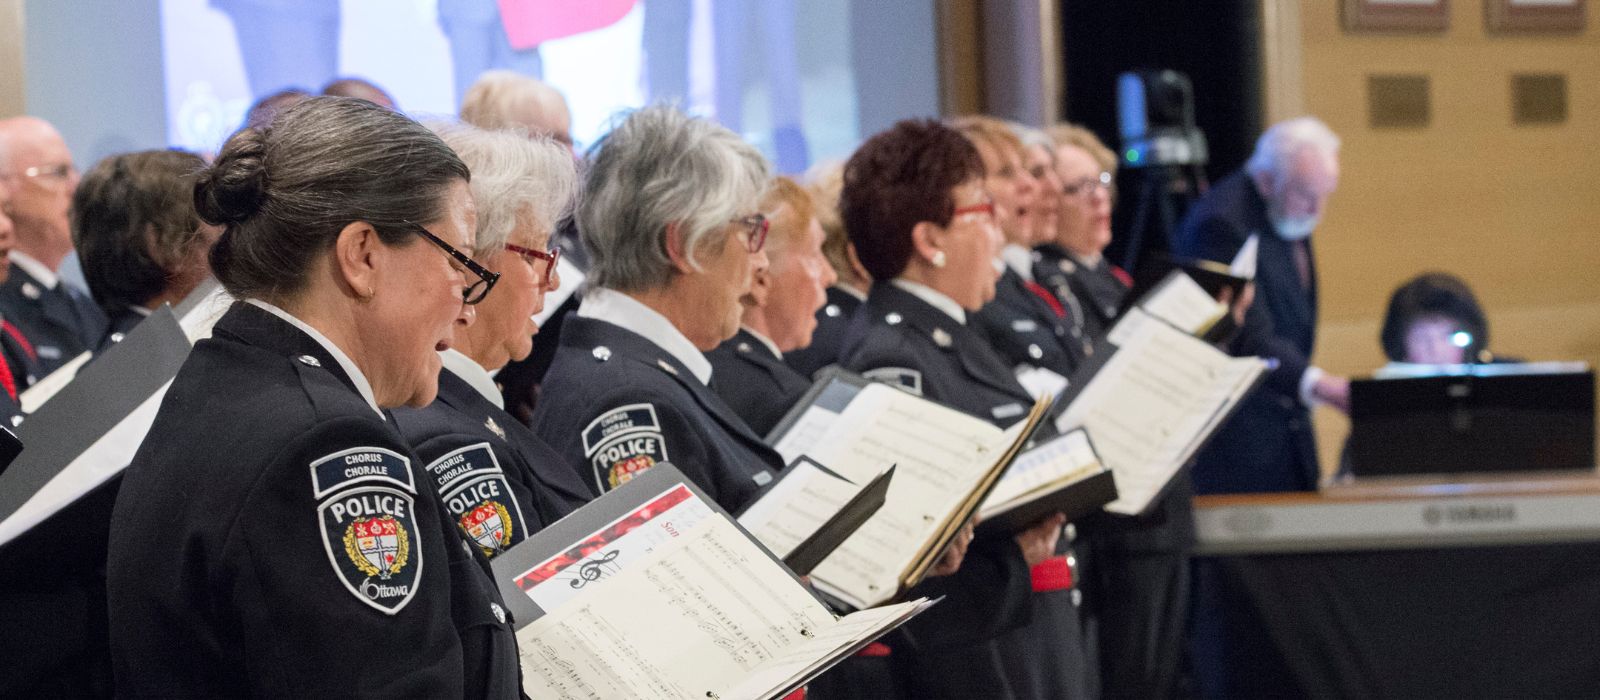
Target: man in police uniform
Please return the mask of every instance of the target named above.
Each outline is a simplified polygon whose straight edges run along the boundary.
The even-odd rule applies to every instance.
[[[592,254],[589,288],[578,311],[565,321],[557,351],[531,422],[534,430],[602,493],[659,463],[671,461],[729,512],[739,510],[783,468],[781,459],[711,390],[712,367],[703,354],[736,333],[753,274],[767,264],[762,249],[768,225],[757,211],[770,167],[755,149],[724,128],[666,107],[636,111],[602,141],[590,156],[584,200],[578,213],[579,230]]]
[[[9,273],[0,290],[0,311],[31,343],[42,372],[46,375],[82,352],[97,347],[104,336],[108,322],[102,310],[84,292],[62,282],[57,273],[63,260],[74,250],[68,218],[72,196],[80,177],[61,135],[45,120],[25,116],[0,121],[0,156],[0,176],[12,189],[11,215],[17,244],[11,251]]]
[[[756,272],[739,333],[706,355],[714,370],[713,388],[758,435],[767,435],[810,386],[810,381],[784,363],[784,353],[809,345],[826,287],[837,278],[820,251],[825,234],[816,218],[810,196],[792,180],[779,177],[762,203],[771,226],[766,247],[770,266]]]

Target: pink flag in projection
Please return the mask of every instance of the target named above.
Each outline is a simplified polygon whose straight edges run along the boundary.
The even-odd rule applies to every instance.
[[[498,0],[502,20],[510,45],[517,50],[531,49],[546,41],[567,37],[599,29],[617,22],[634,7],[636,0]]]

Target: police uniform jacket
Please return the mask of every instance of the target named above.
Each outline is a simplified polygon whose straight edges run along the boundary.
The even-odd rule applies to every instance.
[[[484,559],[461,539],[401,435],[378,412],[359,372],[349,374],[329,348],[275,310],[240,301],[219,320],[211,338],[198,343],[163,399],[157,418],[127,470],[113,514],[107,568],[112,656],[119,695],[132,697],[516,697],[520,694],[514,632]]]
[[[612,289],[591,288],[580,311],[565,318],[559,349],[544,382],[532,422],[534,432],[554,448],[583,479],[591,481],[598,492],[606,492],[659,462],[671,462],[727,511],[738,512],[783,469],[782,460],[691,370],[690,363],[706,361],[696,350],[687,361],[646,336],[605,319],[605,309],[626,308],[631,317],[676,334],[664,317]]]
[[[32,344],[40,366],[41,376],[46,375],[83,352],[99,347],[106,332],[108,322],[104,313],[86,294],[59,280],[47,284],[13,260],[6,281],[0,285],[0,314],[17,327]]]
[[[1309,408],[1300,400],[1299,383],[1310,364],[1308,359],[1314,346],[1317,317],[1316,273],[1309,240],[1305,240],[1309,279],[1302,284],[1295,260],[1294,244],[1279,237],[1267,217],[1267,207],[1247,173],[1240,171],[1218,182],[1188,211],[1172,244],[1175,255],[1229,263],[1252,233],[1259,239],[1255,298],[1239,331],[1226,348],[1233,355],[1269,358],[1277,363],[1260,389],[1249,395],[1196,458],[1193,474],[1196,493],[1258,492],[1316,490],[1318,468]]]
[[[712,388],[738,416],[744,419],[757,435],[767,436],[810,387],[811,382],[793,369],[764,340],[750,330],[742,328],[736,335],[705,354],[713,368]]]
[[[1070,377],[1085,358],[1086,347],[1069,336],[1067,319],[1057,315],[1048,302],[1027,288],[1025,279],[1008,265],[997,282],[995,298],[972,316],[972,326],[1010,367],[1027,366],[1044,368],[1063,377]]]
[[[805,378],[813,378],[819,370],[830,365],[837,364],[844,337],[856,310],[862,304],[862,297],[850,290],[836,285],[827,289],[825,305],[816,313],[817,326],[813,332],[811,345],[784,354],[783,361]]]
[[[427,484],[436,490],[463,536],[491,559],[594,498],[594,492],[555,451],[496,404],[499,396],[488,373],[466,356],[448,350],[446,364],[440,371],[438,399],[425,408],[398,408],[391,411],[397,427],[420,460]],[[476,387],[465,378],[472,372],[483,388]]]
[[[120,341],[148,316],[148,312],[143,312],[130,307],[125,307],[109,314],[106,334],[101,340],[96,349],[102,350]]]
[[[1109,261],[1103,258],[1093,265],[1086,264],[1065,249],[1055,244],[1046,244],[1036,249],[1035,274],[1040,283],[1055,292],[1058,297],[1070,297],[1083,311],[1085,331],[1091,342],[1111,329],[1131,288]]]

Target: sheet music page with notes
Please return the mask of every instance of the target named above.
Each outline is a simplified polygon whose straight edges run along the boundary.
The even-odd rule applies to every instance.
[[[1009,444],[1004,432],[986,422],[882,384],[865,387],[808,455],[855,483],[864,483],[891,465],[898,465],[885,505],[811,573],[814,585],[860,610],[888,600],[898,592],[900,577],[938,533],[943,521],[969,494]]]
[[[1202,341],[1159,322],[1141,323],[1058,419],[1057,428],[1062,431],[1085,426],[1103,463],[1114,472],[1119,498],[1105,507],[1108,511],[1130,514],[1142,512],[1184,463],[1221,414],[1264,366],[1257,358],[1232,358]]]
[[[783,459],[785,464],[791,464],[798,457],[809,452],[826,434],[828,430],[839,418],[840,413],[814,405],[807,408],[796,422],[773,447]]]
[[[820,665],[822,661],[862,639],[877,637],[896,623],[934,604],[925,598],[917,600],[860,611],[845,616],[813,637],[793,646],[756,669],[741,684],[718,694],[725,700],[735,698],[759,698],[777,688],[786,688]]]
[[[1139,302],[1138,306],[1151,315],[1193,335],[1202,335],[1227,313],[1228,307],[1215,299],[1188,275],[1180,270],[1174,270],[1159,286]]]
[[[827,474],[809,462],[801,460],[789,467],[775,486],[738,517],[739,522],[777,557],[786,557],[844,507],[864,486]]]
[[[1038,492],[1099,470],[1101,465],[1085,434],[1079,430],[1049,440],[1018,456],[1009,467],[980,509],[980,515],[985,517],[1006,510],[1006,505],[1024,500]]]
[[[837,624],[830,612],[725,518],[710,516],[676,538],[663,543],[624,570],[593,585],[584,594],[517,632],[526,693],[535,698],[645,697],[705,700],[740,682],[757,667],[786,653]]]

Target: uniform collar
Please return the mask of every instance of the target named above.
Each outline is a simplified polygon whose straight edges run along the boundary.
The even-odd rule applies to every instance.
[[[774,342],[762,334],[747,326],[741,326],[742,333],[746,334],[767,348],[775,358],[781,360],[783,355]]]
[[[701,384],[709,384],[713,367],[704,356],[674,325],[658,312],[624,293],[601,287],[589,289],[577,311],[579,316],[607,322],[635,332],[661,348],[687,368]]]
[[[443,368],[461,379],[484,398],[499,408],[504,409],[503,397],[489,372],[470,357],[452,348],[439,353]]]
[[[1066,249],[1065,254],[1082,267],[1092,270],[1097,269],[1104,259],[1103,254],[1098,254],[1091,256],[1083,256]]]
[[[951,298],[923,284],[906,279],[902,277],[891,280],[891,284],[909,293],[949,316],[962,325],[966,325],[966,311]]]
[[[1033,252],[1018,244],[1007,244],[1000,252],[999,258],[1010,268],[1025,280],[1030,281],[1034,279],[1032,267],[1033,263]]]
[[[245,301],[274,315],[304,333],[317,343],[333,358],[348,377],[358,392],[381,419],[387,420],[375,400],[375,396],[368,380],[355,363],[341,349],[322,333],[286,311],[267,302],[252,298]]]
[[[865,301],[868,294],[864,291],[842,282],[838,282],[832,287],[860,301]]]
[[[59,283],[59,277],[57,273],[49,269],[45,264],[26,254],[16,250],[12,250],[9,255],[10,261],[15,264],[30,276],[43,287],[48,290],[55,290]]]

